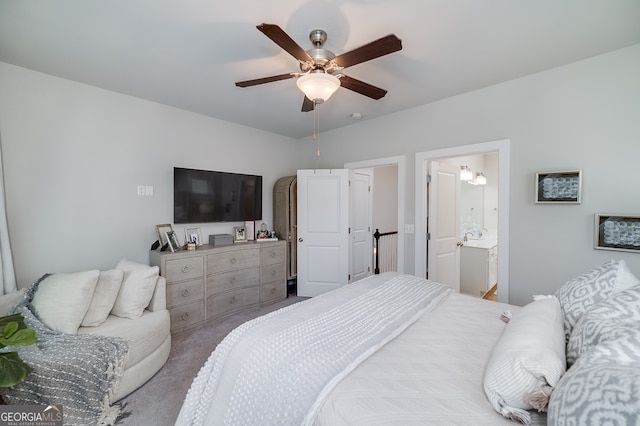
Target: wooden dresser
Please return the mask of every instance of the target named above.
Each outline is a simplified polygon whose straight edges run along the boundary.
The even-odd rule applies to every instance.
[[[251,242],[220,246],[204,245],[193,251],[163,252],[156,250],[150,252],[150,264],[159,266],[161,275],[167,279],[167,305],[171,318],[171,332],[178,332],[211,321],[218,321],[243,310],[277,302],[287,297],[287,288],[285,266],[285,241],[274,241],[272,242]]]

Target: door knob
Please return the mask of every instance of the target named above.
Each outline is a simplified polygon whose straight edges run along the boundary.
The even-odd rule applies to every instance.
[[[303,242],[303,238],[300,237],[298,240],[299,242]]]
[[[464,243],[459,241],[458,243],[457,241],[457,246],[459,247],[464,246]]]

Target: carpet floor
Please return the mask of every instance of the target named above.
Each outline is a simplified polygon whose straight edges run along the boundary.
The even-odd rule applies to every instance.
[[[164,367],[144,385],[120,401],[126,403],[122,412],[126,413],[117,425],[128,426],[152,425],[161,426],[174,425],[187,392],[193,380],[214,349],[228,333],[241,324],[251,319],[292,304],[307,299],[302,297],[291,296],[286,299],[273,305],[257,308],[234,315],[222,322],[215,324],[206,324],[193,329],[172,335],[172,346],[169,358]]]

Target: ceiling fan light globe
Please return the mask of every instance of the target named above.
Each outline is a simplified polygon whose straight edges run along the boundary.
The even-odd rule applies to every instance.
[[[340,87],[340,82],[338,78],[330,74],[324,73],[309,73],[298,78],[296,82],[298,87],[305,95],[309,99],[317,103],[321,103],[329,99],[334,92]]]

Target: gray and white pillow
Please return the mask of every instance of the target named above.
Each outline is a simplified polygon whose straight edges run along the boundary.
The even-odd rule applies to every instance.
[[[618,328],[616,337],[598,344],[580,356],[572,367],[568,369],[554,389],[551,395],[547,420],[549,425],[584,425],[607,424],[636,425],[640,424],[640,322],[629,322]]]
[[[593,347],[605,341],[615,339],[626,333],[627,324],[632,323],[640,324],[640,286],[636,286],[615,294],[606,300],[592,306],[578,321],[571,334],[567,347],[567,365],[572,366],[580,356],[588,351]]]
[[[618,261],[610,260],[586,273],[566,282],[555,294],[559,301],[564,314],[564,328],[566,340],[568,341],[572,331],[579,319],[587,310],[591,306],[609,297],[613,294],[636,285],[640,282],[631,272],[623,260]]]

